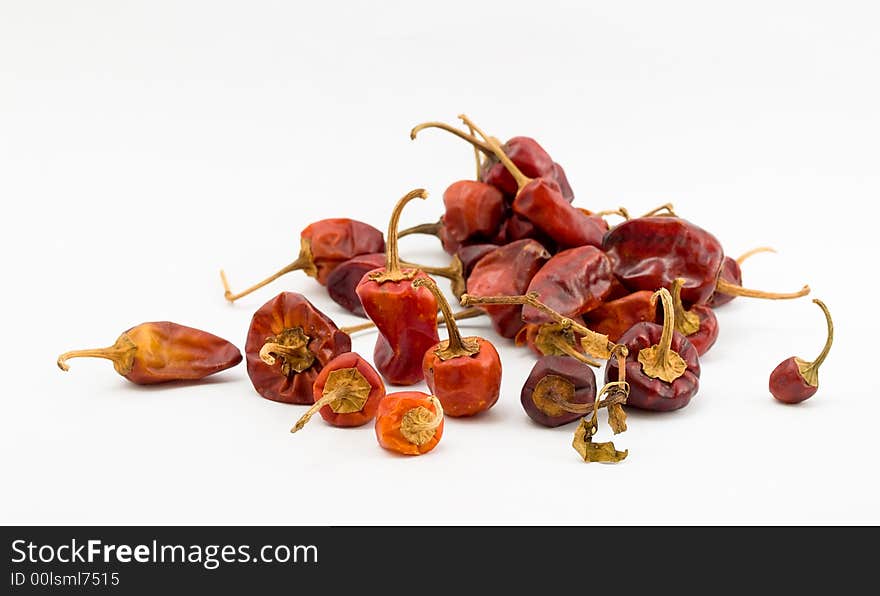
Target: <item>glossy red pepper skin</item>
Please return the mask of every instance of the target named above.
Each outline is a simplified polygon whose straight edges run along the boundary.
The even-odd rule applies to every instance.
[[[337,266],[332,273],[328,276],[326,285],[328,294],[336,303],[357,316],[366,317],[361,301],[356,292],[357,287],[365,274],[384,266],[386,258],[385,253],[371,253],[354,257]]]
[[[610,259],[616,276],[630,291],[669,289],[676,278],[683,278],[682,299],[686,305],[705,303],[713,294],[720,274],[724,254],[720,242],[710,233],[687,221],[676,217],[656,216],[628,220],[615,227],[605,236],[603,248]]]
[[[501,387],[502,367],[499,354],[491,342],[479,337],[474,337],[466,339],[476,341],[479,347],[479,352],[470,357],[458,357],[445,360],[440,359],[435,352],[442,346],[436,345],[425,352],[423,363],[424,378],[431,393],[439,399],[446,415],[456,417],[472,416],[489,409],[498,401]]]
[[[356,291],[369,318],[375,323],[379,333],[374,351],[374,364],[389,384],[407,386],[423,381],[422,359],[426,351],[439,342],[437,323],[438,304],[430,290],[412,286],[413,279],[429,276],[420,271],[411,279],[378,283],[371,279],[371,272],[365,275],[357,287]],[[384,269],[377,269],[374,273],[380,272]]]
[[[551,404],[541,403],[535,399],[535,390],[541,380],[550,375],[561,377],[574,385],[575,392],[568,402],[580,405],[593,404],[597,394],[595,376],[591,368],[586,364],[567,356],[543,356],[537,361],[525,382],[521,394],[521,405],[528,416],[537,423],[546,427],[558,427],[572,422],[582,417],[583,414],[568,412]]]
[[[723,260],[720,276],[720,278],[735,285],[742,286],[742,271],[740,265],[731,257],[725,256]],[[716,308],[724,305],[734,300],[735,296],[714,291],[707,303],[711,308]]]
[[[533,277],[551,256],[540,243],[527,239],[506,245],[486,255],[477,263],[467,281],[467,292],[475,296],[520,295],[526,291]],[[494,305],[482,307],[492,320],[493,328],[502,336],[510,339],[515,337],[524,324],[522,320],[522,307],[518,305]]]
[[[492,185],[474,180],[462,180],[454,183],[447,188],[443,196],[445,211],[443,218],[443,227],[449,239],[459,244],[477,241],[484,241],[496,235],[504,217],[505,211],[505,202],[502,193]]]
[[[607,335],[612,342],[619,342],[620,338],[631,328],[638,323],[647,322],[657,322],[656,309],[651,300],[653,292],[649,291],[640,291],[607,302],[583,316],[586,326],[600,334]]]
[[[528,288],[529,293],[537,293],[541,301],[547,306],[566,317],[571,317],[588,312],[600,306],[610,292],[614,279],[610,260],[601,250],[592,246],[583,246],[559,252],[547,261],[532,279]],[[553,320],[546,314],[531,306],[524,306],[521,316],[525,322],[535,324],[548,323]]]
[[[624,334],[618,342],[628,348],[629,352],[626,361],[626,379],[630,386],[630,393],[626,405],[652,411],[668,411],[680,409],[688,405],[699,389],[700,364],[697,351],[680,332],[673,332],[671,348],[683,358],[687,366],[683,375],[670,383],[646,375],[637,357],[642,350],[658,344],[662,334],[663,326],[651,323],[639,323]],[[617,359],[611,358],[606,365],[605,383],[618,380],[618,372]]]
[[[361,426],[373,420],[376,416],[380,400],[385,397],[385,386],[377,372],[369,363],[356,353],[349,352],[341,354],[329,362],[321,371],[316,378],[313,387],[313,401],[316,402],[324,396],[324,390],[331,373],[343,369],[354,369],[364,377],[371,387],[370,392],[361,410],[356,412],[335,413],[330,405],[324,406],[318,412],[326,422],[337,427],[356,427]]]
[[[534,223],[536,227],[553,239],[562,248],[568,248],[588,245],[601,247],[606,230],[600,218],[595,218],[574,207],[565,200],[557,182],[544,178],[535,178],[523,186],[518,193],[513,203],[514,212]]]
[[[769,388],[772,395],[781,402],[789,404],[796,404],[804,401],[817,393],[818,388],[808,384],[800,372],[796,359],[792,357],[780,363],[770,375]]]
[[[441,422],[430,440],[420,445],[410,442],[401,432],[401,425],[407,413],[411,410],[421,407],[425,408],[432,413],[436,413],[435,407],[428,394],[416,391],[405,391],[387,394],[379,403],[375,426],[375,430],[378,442],[385,449],[406,455],[421,455],[430,451],[436,447],[442,437],[445,420]]]
[[[385,243],[383,233],[374,227],[360,221],[344,218],[336,218],[317,221],[306,227],[301,234],[301,239],[309,241],[311,253],[317,270],[316,279],[324,286],[327,282],[327,278],[336,266],[358,255],[385,251]]]
[[[264,398],[285,403],[298,404],[312,404],[314,399],[313,388],[314,382],[324,365],[340,354],[351,351],[351,341],[349,336],[338,329],[331,319],[318,310],[301,293],[283,292],[257,310],[252,319],[247,337],[246,348],[247,371],[256,391]],[[314,361],[310,367],[298,373],[293,370],[286,374],[282,370],[285,360],[279,357],[272,366],[261,360],[260,352],[268,339],[280,336],[287,330],[291,330],[300,328],[309,339],[307,349],[314,357]]]

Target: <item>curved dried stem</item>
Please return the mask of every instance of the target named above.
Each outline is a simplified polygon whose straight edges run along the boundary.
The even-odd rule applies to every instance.
[[[639,352],[638,359],[642,366],[643,372],[650,377],[660,379],[666,382],[671,383],[682,376],[687,369],[687,365],[683,358],[671,348],[675,324],[675,317],[672,297],[668,290],[664,288],[653,294],[652,299],[652,304],[656,304],[657,299],[661,300],[664,313],[664,320],[662,334],[657,344],[644,349]]]
[[[723,279],[719,278],[716,285],[716,291],[723,294],[740,297],[745,297],[761,299],[776,300],[796,299],[802,297],[807,296],[811,290],[807,284],[799,291],[788,293],[775,293],[745,288]]]
[[[601,217],[605,217],[611,215],[616,215],[621,217],[625,220],[629,220],[631,217],[629,211],[624,207],[619,207],[618,209],[606,210],[600,211],[592,214]]]
[[[678,217],[674,210],[673,203],[667,203],[662,205],[661,205],[639,217],[661,216]]]
[[[506,154],[496,138],[488,136],[464,114],[458,116],[466,125],[477,132],[485,141],[494,154],[505,167],[513,177],[517,184],[519,189],[521,189],[533,180],[524,175],[522,171],[518,168]]]
[[[449,266],[445,267],[427,266],[406,262],[402,262],[402,266],[406,268],[413,268],[418,269],[429,275],[439,276],[449,280],[451,284],[451,289],[457,300],[466,292],[466,280],[464,276],[464,267],[459,257],[456,254],[452,259]]]
[[[700,319],[698,315],[685,309],[681,297],[681,293],[685,280],[681,277],[673,281],[671,290],[675,321],[675,329],[686,336],[692,335],[700,330],[701,324]]]
[[[735,259],[738,265],[742,265],[746,260],[753,256],[757,254],[766,253],[776,253],[777,251],[771,247],[764,246],[754,248],[742,254]]]
[[[441,342],[435,352],[437,357],[444,361],[460,357],[468,357],[479,353],[479,344],[475,338],[462,339],[462,338],[449,304],[445,297],[432,279],[427,277],[422,277],[413,281],[413,287],[423,287],[429,290],[434,296],[443,315],[446,325],[449,338],[447,342]]]
[[[310,240],[302,238],[300,253],[296,260],[267,278],[237,294],[232,292],[225,271],[220,271],[221,280],[224,287],[224,296],[227,301],[233,302],[259,289],[286,274],[298,270],[302,270],[308,275],[312,277],[317,277],[317,270],[312,253]]]
[[[416,225],[398,232],[398,239],[411,235],[419,234],[437,236],[444,225],[441,219],[436,222]]]
[[[410,136],[411,140],[415,140],[419,132],[428,128],[437,128],[450,133],[470,143],[475,149],[480,151],[487,155],[493,155],[492,149],[487,144],[476,137],[468,134],[463,131],[443,122],[433,121],[420,124],[411,129]],[[470,127],[472,131],[474,127]]]
[[[401,422],[400,431],[403,437],[410,442],[420,446],[430,441],[435,435],[437,430],[443,422],[444,414],[442,405],[437,397],[432,395],[430,400],[435,410],[433,413],[427,408],[423,406],[419,406],[408,411],[403,417]]]
[[[822,351],[816,359],[811,362],[807,362],[800,359],[796,359],[799,371],[801,375],[810,386],[818,387],[818,369],[825,361],[830,351],[834,337],[834,327],[830,311],[823,301],[814,298],[813,302],[821,308],[825,316],[827,325],[827,339]]]
[[[77,350],[65,352],[59,356],[56,363],[59,368],[63,371],[69,371],[68,359],[88,357],[106,359],[112,361],[116,371],[123,376],[129,373],[133,367],[134,363],[134,358],[137,351],[137,345],[123,333],[112,346],[102,348]]]
[[[393,210],[390,218],[386,241],[386,265],[384,271],[379,271],[370,275],[370,279],[380,284],[390,281],[394,282],[411,279],[416,275],[414,270],[402,272],[399,255],[398,240],[398,225],[404,207],[412,200],[418,198],[423,200],[428,198],[428,192],[423,189],[415,189],[408,193],[398,201]]]

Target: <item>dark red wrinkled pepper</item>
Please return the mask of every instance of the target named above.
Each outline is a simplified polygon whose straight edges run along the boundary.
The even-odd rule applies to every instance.
[[[618,342],[623,334],[636,324],[643,322],[656,322],[656,309],[652,299],[653,292],[647,291],[638,291],[607,302],[584,315],[584,320],[587,326],[597,332],[608,336],[611,341]]]
[[[588,312],[601,305],[611,289],[614,278],[610,261],[601,250],[592,246],[584,246],[563,251],[555,255],[541,267],[532,279],[528,288],[528,293],[536,293],[544,304],[564,316],[571,317]],[[524,306],[522,314],[523,320],[527,323],[537,324],[546,323],[552,320],[548,315],[529,306]]]
[[[678,277],[672,284],[671,292],[675,317],[674,328],[688,339],[697,351],[698,355],[702,357],[716,342],[719,332],[719,323],[711,307],[705,304],[696,304],[686,310],[681,299],[681,288],[684,281]]]
[[[146,385],[185,380],[197,380],[237,365],[243,359],[240,351],[230,342],[207,332],[170,322],[145,322],[122,333],[113,345],[107,348],[80,350],[63,353],[57,360],[58,367],[65,371],[69,368],[66,362],[70,358],[93,357],[111,360],[116,371],[132,383]]]
[[[699,388],[700,365],[697,351],[683,335],[674,330],[674,314],[671,295],[665,288],[654,294],[662,300],[665,320],[663,326],[652,323],[637,323],[618,340],[628,349],[625,376],[630,388],[627,405],[652,411],[669,411],[685,407],[696,394]],[[619,365],[616,359],[612,359],[606,364],[605,383],[619,378]]]
[[[499,248],[483,257],[474,268],[467,281],[467,289],[469,293],[478,296],[503,295],[519,295],[525,292],[534,276],[551,255],[535,240],[525,239]],[[494,329],[503,337],[514,338],[523,326],[521,305],[492,305],[483,307],[491,319]]]
[[[301,293],[283,292],[258,309],[251,320],[245,348],[248,374],[257,392],[266,399],[293,404],[312,404],[314,400],[313,385],[323,366],[339,355],[351,351],[351,341],[348,335],[340,331],[330,318],[314,307]]]
[[[390,219],[385,267],[366,274],[357,287],[356,291],[369,318],[375,323],[379,333],[374,351],[374,364],[389,383],[396,385],[410,385],[423,381],[422,359],[426,351],[439,342],[437,327],[437,301],[429,289],[413,287],[413,280],[428,276],[418,269],[402,269],[398,253],[397,230],[400,214],[407,203],[416,198],[427,199],[427,192],[421,188],[407,194],[397,203]]]
[[[747,252],[735,259],[725,255],[720,274],[719,279],[736,286],[742,286],[743,280],[741,266],[747,259],[756,254],[776,251],[768,247],[758,247]],[[736,296],[715,291],[707,303],[712,308],[716,308],[732,301]]]
[[[544,356],[536,362],[524,384],[521,393],[521,405],[528,416],[537,423],[547,427],[558,427],[574,421],[582,417],[589,411],[595,400],[597,391],[595,375],[590,367],[584,363],[566,356]]]
[[[385,251],[385,244],[382,232],[370,225],[359,221],[345,218],[318,220],[302,230],[300,254],[296,260],[269,277],[245,290],[236,294],[231,291],[225,273],[221,270],[221,277],[225,290],[225,297],[228,301],[233,302],[264,286],[289,272],[301,270],[322,284],[326,284],[328,277],[335,267],[358,255]]]

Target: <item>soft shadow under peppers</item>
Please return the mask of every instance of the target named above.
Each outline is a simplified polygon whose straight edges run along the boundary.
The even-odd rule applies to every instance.
[[[385,266],[366,274],[357,286],[356,291],[369,318],[375,323],[379,333],[374,351],[374,361],[378,370],[389,383],[395,385],[412,385],[423,380],[422,359],[426,351],[439,342],[437,327],[437,302],[432,292],[426,289],[412,286],[415,279],[428,277],[422,270],[408,268],[402,268],[398,253],[397,230],[401,213],[406,204],[416,198],[427,199],[427,192],[421,188],[407,194],[397,203],[390,218]]]

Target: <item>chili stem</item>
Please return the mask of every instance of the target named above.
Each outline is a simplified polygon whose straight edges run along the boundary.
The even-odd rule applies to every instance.
[[[796,292],[786,293],[774,293],[745,288],[727,281],[722,278],[719,278],[716,285],[716,291],[723,294],[734,296],[773,300],[796,299],[808,295],[811,290],[809,285],[805,285],[802,289]]]
[[[417,225],[398,232],[398,239],[406,236],[418,234],[437,236],[443,225],[442,221],[438,220],[437,222]]]
[[[227,301],[233,302],[261,288],[288,273],[298,270],[305,269],[312,260],[305,260],[301,257],[296,260],[265,279],[250,287],[236,294],[232,293],[228,280],[224,270],[220,271],[221,278],[224,288],[224,296]]]
[[[470,143],[475,148],[487,155],[493,155],[492,149],[485,143],[479,139],[445,123],[433,121],[434,122],[426,122],[418,125],[411,130],[410,135],[411,139],[415,140],[419,132],[427,128],[437,128],[448,132]]]
[[[441,346],[435,353],[443,361],[458,357],[471,356],[479,352],[479,344],[475,341],[465,342],[462,338],[449,304],[445,297],[431,278],[423,277],[413,281],[413,286],[418,288],[423,287],[427,289],[434,295],[445,320],[449,339],[445,347]]]
[[[744,253],[735,259],[735,260],[738,265],[742,265],[746,260],[753,256],[757,254],[764,253],[776,253],[777,251],[771,247],[757,247],[750,250]]]
[[[476,175],[475,179],[480,182],[482,170],[482,162],[481,160],[480,149],[476,146],[473,147],[476,167]],[[475,132],[472,126],[468,125],[471,136],[473,137]]]
[[[301,430],[309,422],[313,415],[319,411],[322,408],[329,405],[338,398],[341,388],[329,392],[325,394],[309,408],[306,412],[296,423],[291,429],[290,433],[295,433]]]
[[[832,346],[834,335],[834,328],[832,318],[829,310],[823,301],[814,298],[813,302],[821,308],[826,318],[827,328],[828,332],[826,342],[821,353],[819,355],[813,362],[809,363],[809,367],[813,369],[818,369],[824,362]]]
[[[479,317],[485,314],[483,310],[478,308],[470,308],[457,312],[453,316],[454,320],[459,321]],[[349,335],[362,331],[375,328],[377,326],[371,321],[369,321],[364,323],[340,328],[340,331]],[[442,314],[438,321],[438,325],[446,325],[446,320]]]
[[[482,136],[492,151],[514,178],[519,189],[521,189],[533,180],[525,175],[521,171],[504,152],[501,146],[495,138],[488,136],[465,115],[462,114],[458,116],[467,126],[474,130],[481,136]]]
[[[661,336],[657,344],[643,349],[638,353],[638,361],[642,366],[642,370],[647,376],[670,383],[681,377],[687,369],[687,364],[681,356],[671,348],[675,327],[675,314],[671,294],[667,289],[663,288],[653,294],[651,302],[654,306],[659,298],[662,303],[664,318]]]
[[[131,357],[131,352],[137,348],[130,340],[128,344],[118,341],[115,345],[102,348],[68,351],[59,356],[57,360],[57,364],[60,369],[64,371],[69,371],[68,359],[88,357],[108,359],[116,365],[122,364],[124,360]]]
[[[655,208],[640,217],[649,217],[662,214],[668,216],[677,217],[672,203],[667,203],[662,205]]]

